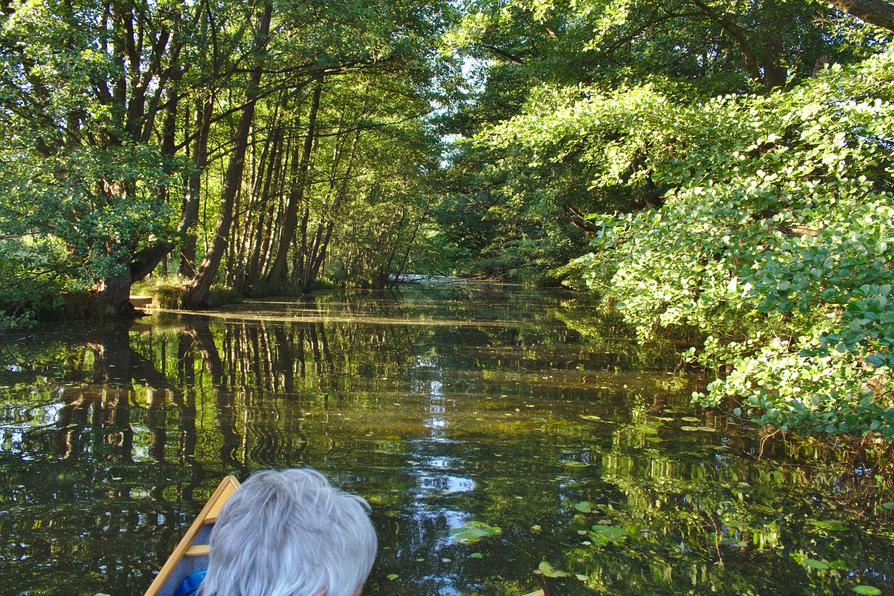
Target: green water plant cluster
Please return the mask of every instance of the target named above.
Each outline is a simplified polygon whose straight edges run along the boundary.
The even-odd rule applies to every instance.
[[[669,330],[696,331],[687,359],[714,372],[715,380],[693,398],[708,406],[727,406],[732,413],[757,423],[808,434],[894,435],[894,222],[894,54],[887,50],[851,66],[828,65],[814,76],[773,92],[729,94],[699,101],[682,101],[674,87],[655,80],[605,92],[596,87],[539,88],[521,114],[483,132],[478,139],[497,150],[524,155],[530,167],[549,169],[571,159],[586,164],[586,182],[594,193],[623,188],[655,196],[656,207],[632,212],[591,215],[596,230],[590,251],[571,265],[581,283],[618,307],[644,343]]]

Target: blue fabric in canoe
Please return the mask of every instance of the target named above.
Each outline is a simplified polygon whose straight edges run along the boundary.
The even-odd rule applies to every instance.
[[[203,569],[186,576],[183,580],[174,595],[175,596],[193,596],[199,588],[207,572],[207,569]]]

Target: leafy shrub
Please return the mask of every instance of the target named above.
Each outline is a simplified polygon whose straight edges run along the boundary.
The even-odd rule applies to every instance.
[[[62,292],[77,289],[64,279],[62,273],[66,267],[66,260],[61,248],[49,242],[25,238],[0,240],[0,329],[27,327],[34,323],[38,313],[52,313],[60,310],[63,305]]]
[[[737,402],[735,411],[756,421],[806,433],[863,434],[872,430],[894,438],[894,294],[894,57],[889,51],[850,68],[833,67],[791,89],[762,95],[731,95],[691,104],[678,103],[654,85],[641,85],[607,95],[586,89],[574,96],[558,93],[550,103],[541,98],[528,112],[490,131],[483,140],[501,146],[523,144],[534,162],[565,159],[555,148],[574,146],[578,156],[591,167],[591,188],[660,189],[661,207],[635,213],[593,216],[598,231],[591,251],[572,265],[586,286],[618,304],[643,341],[652,338],[658,328],[696,328],[705,338],[686,353],[692,360],[716,372],[717,379],[695,398],[707,405],[719,405],[729,398]]]

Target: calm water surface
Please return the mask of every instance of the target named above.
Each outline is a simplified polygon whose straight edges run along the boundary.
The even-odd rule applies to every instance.
[[[367,594],[521,594],[546,584],[557,593],[848,593],[860,583],[894,592],[894,516],[890,477],[866,464],[789,442],[769,441],[763,449],[755,432],[688,405],[701,380],[673,370],[677,360],[666,345],[636,346],[616,322],[595,317],[595,308],[571,294],[482,284],[408,288],[394,294],[328,293],[304,301],[272,300],[250,302],[207,314],[157,313],[129,325],[62,324],[0,338],[0,593],[141,593],[224,474],[244,478],[255,469],[311,465],[370,501],[381,549]],[[480,521],[500,530],[466,545],[454,531]],[[548,579],[534,573],[543,560],[569,576]]]

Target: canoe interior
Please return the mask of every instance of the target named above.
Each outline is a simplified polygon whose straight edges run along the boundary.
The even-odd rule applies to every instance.
[[[171,596],[175,593],[185,577],[208,566],[208,548],[211,532],[222,508],[239,487],[239,482],[234,476],[227,476],[222,481],[204,506],[145,593],[145,596]]]
[[[172,596],[185,578],[192,573],[207,568],[209,559],[208,555],[202,555],[198,556],[185,556],[181,557],[176,566],[171,572],[161,589],[157,592],[158,596]],[[209,544],[210,534],[214,524],[205,524],[198,532],[190,546]]]

